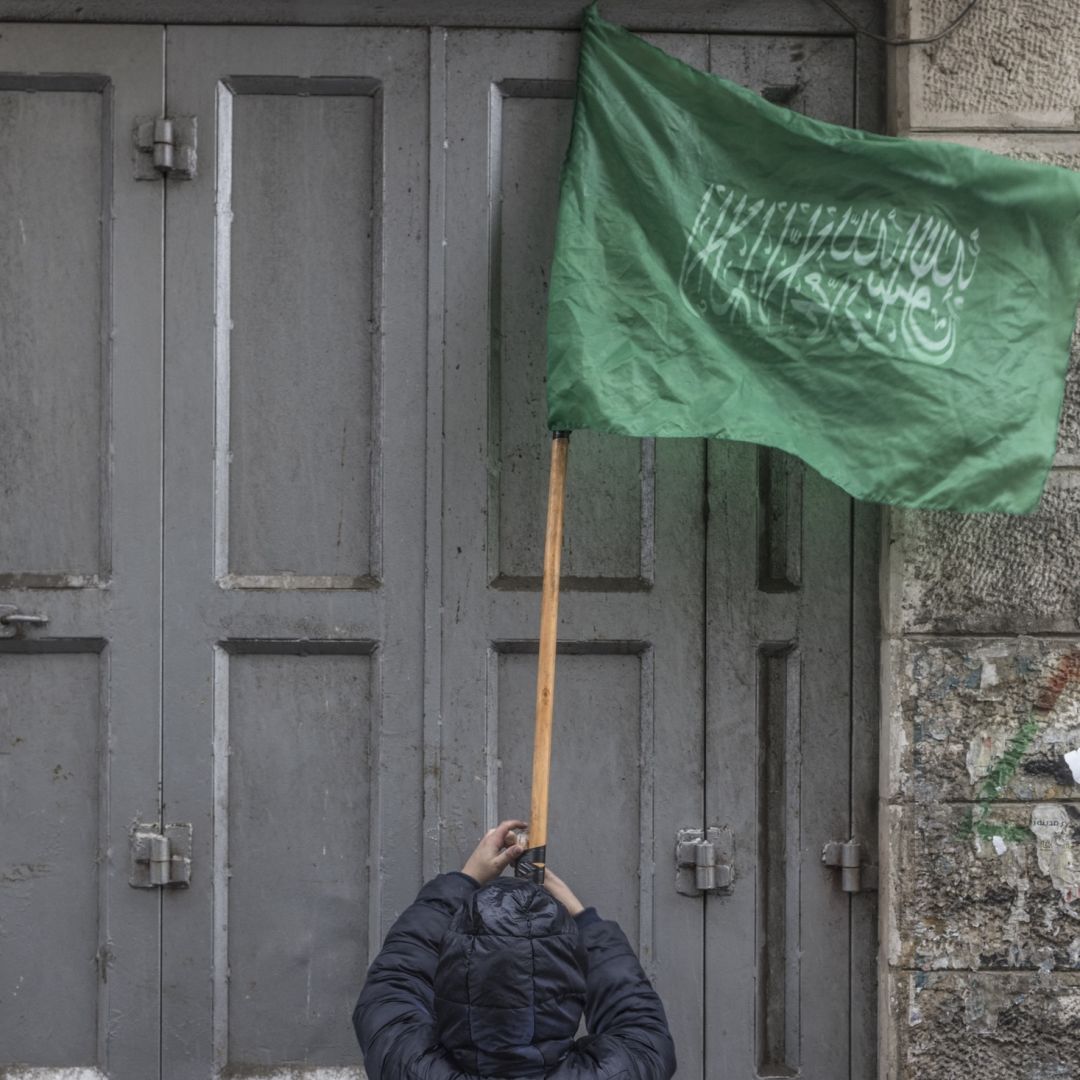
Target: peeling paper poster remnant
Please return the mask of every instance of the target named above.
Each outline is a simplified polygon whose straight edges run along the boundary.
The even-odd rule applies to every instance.
[[[997,650],[977,654],[982,660],[980,675],[980,689],[984,691],[998,685],[1000,680],[996,666],[988,657],[992,656],[996,657],[1002,654]]]
[[[1066,763],[1072,773],[1075,783],[1080,784],[1080,749],[1076,749],[1063,755]]]
[[[1003,734],[978,734],[972,738],[966,756],[966,764],[972,785],[976,785],[986,777],[992,766],[1003,753],[1006,741]]]
[[[1031,830],[1036,838],[1037,857],[1039,869],[1050,877],[1055,888],[1060,891],[1065,902],[1070,903],[1080,898],[1080,862],[1072,844],[1072,822],[1065,807],[1057,804],[1038,804],[1032,809]]]

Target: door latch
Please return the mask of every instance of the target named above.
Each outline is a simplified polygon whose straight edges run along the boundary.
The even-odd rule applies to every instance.
[[[130,839],[131,864],[130,885],[137,888],[150,888],[168,886],[186,887],[191,881],[192,825],[184,823],[161,826],[157,823],[136,823],[131,826]]]
[[[734,884],[733,851],[733,840],[730,829],[725,826],[702,829],[683,829],[678,832],[676,847],[676,890],[681,895],[698,896],[708,892],[730,894]]]
[[[172,117],[141,118],[136,121],[133,136],[135,163],[135,178],[139,180],[154,180],[165,177],[190,180],[196,176],[197,156],[197,121],[192,115]]]
[[[846,842],[830,842],[825,844],[822,851],[822,861],[826,866],[840,870],[840,885],[843,892],[856,893],[864,891],[875,891],[878,886],[877,867],[864,861],[863,845],[853,839]]]

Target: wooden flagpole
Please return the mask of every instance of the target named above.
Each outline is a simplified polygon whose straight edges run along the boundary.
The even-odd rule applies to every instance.
[[[517,861],[514,874],[542,885],[544,880],[546,854],[557,630],[566,469],[570,432],[553,432],[544,555],[536,700],[531,802],[527,837],[528,848]]]

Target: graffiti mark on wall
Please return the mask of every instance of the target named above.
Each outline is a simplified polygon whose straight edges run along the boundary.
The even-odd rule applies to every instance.
[[[1042,688],[1038,690],[1028,718],[1009,740],[1000,756],[990,765],[978,790],[976,808],[968,814],[964,828],[966,832],[993,843],[996,851],[1001,854],[999,845],[1009,842],[1023,842],[1035,837],[1039,856],[1040,869],[1049,874],[1051,865],[1057,869],[1051,876],[1056,886],[1072,894],[1065,899],[1069,902],[1080,897],[1075,887],[1080,881],[1080,868],[1073,870],[1071,840],[1068,849],[1068,863],[1059,852],[1063,837],[1071,836],[1071,826],[1068,832],[1049,824],[1050,818],[1043,814],[1044,821],[1038,827],[1043,833],[1037,832],[1035,819],[1045,806],[1037,806],[1033,812],[1033,823],[1030,829],[1012,823],[994,820],[991,816],[993,801],[1002,797],[1045,718],[1053,711],[1066,688],[1080,677],[1080,650],[1063,654]],[[1069,816],[1063,807],[1057,808],[1067,821]],[[1053,840],[1048,830],[1054,831],[1059,840]],[[1055,813],[1052,817],[1056,823],[1060,815]]]
[[[1070,652],[1063,655],[1047,682],[1039,692],[1032,710],[1045,714],[1049,713],[1053,710],[1066,687],[1080,675],[1080,652]]]
[[[1003,754],[990,768],[979,790],[977,809],[970,812],[965,826],[982,840],[1021,842],[1030,837],[1027,828],[1010,823],[990,820],[991,804],[1006,788],[1016,771],[1022,758],[1039,728],[1039,722],[1033,718],[1029,718],[1009,741]]]

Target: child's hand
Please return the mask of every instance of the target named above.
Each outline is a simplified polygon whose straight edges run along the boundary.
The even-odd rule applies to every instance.
[[[563,881],[548,868],[545,868],[544,888],[567,909],[571,916],[576,916],[584,910],[582,903]]]
[[[482,885],[498,877],[506,866],[522,854],[524,848],[516,843],[507,844],[507,834],[512,829],[524,827],[526,822],[515,820],[505,820],[485,834],[463,868],[463,872]]]

